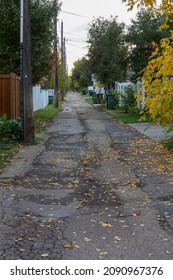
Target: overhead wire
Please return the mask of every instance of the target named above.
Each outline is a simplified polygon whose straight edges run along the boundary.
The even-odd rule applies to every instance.
[[[79,17],[86,18],[91,20],[93,18],[86,16],[75,13],[70,12],[61,10],[60,12],[65,13],[70,15]],[[74,44],[69,43],[68,41],[76,42],[79,43],[83,43],[87,41],[77,41],[69,39],[66,39],[66,44],[80,48],[81,48],[81,46]],[[69,32],[65,32],[63,33],[69,34],[76,37],[80,37],[81,39],[81,36],[74,34],[73,34]],[[59,25],[59,31],[60,29],[60,24],[58,21]],[[82,47],[82,49],[85,48],[87,47]],[[78,58],[75,56],[74,56],[74,57]]]
[[[69,45],[81,48],[81,46],[74,44],[68,43],[68,40],[66,43]]]
[[[74,13],[66,11],[61,10],[62,13],[70,14],[71,15],[80,17],[84,18],[93,19],[90,17],[86,16]]]

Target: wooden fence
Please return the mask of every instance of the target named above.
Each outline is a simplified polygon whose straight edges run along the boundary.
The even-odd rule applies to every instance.
[[[11,73],[13,74],[0,74],[0,118],[3,114],[7,114],[7,117],[10,119],[15,119],[20,116],[20,77],[19,77],[15,74]]]

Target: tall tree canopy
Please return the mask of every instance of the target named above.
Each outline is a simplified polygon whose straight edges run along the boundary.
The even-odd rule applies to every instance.
[[[53,60],[52,52],[53,30],[53,20],[55,13],[55,0],[31,0],[31,24],[32,64],[33,72],[32,70],[33,83],[38,82],[43,76],[48,74],[52,66]],[[19,58],[20,50],[20,1],[19,0],[0,0],[0,20],[1,24],[0,33],[0,73],[5,73],[14,72],[20,75],[20,60]],[[60,4],[57,5],[58,10],[60,10]],[[57,0],[58,4],[60,2]]]
[[[89,61],[84,57],[81,59],[77,60],[74,64],[74,66],[72,70],[71,80],[72,86],[73,87],[78,90],[85,87],[89,86],[91,83],[91,73],[92,75],[89,65]]]
[[[126,39],[130,46],[131,46],[130,51],[130,64],[132,69],[135,73],[132,79],[137,79],[143,75],[142,71],[147,65],[150,57],[155,48],[155,44],[160,45],[160,40],[165,37],[169,36],[169,31],[160,28],[164,21],[164,16],[160,15],[156,16],[155,14],[150,11],[145,9],[141,9],[137,14],[135,19],[131,20],[131,25],[128,27],[127,32]]]
[[[155,42],[155,49],[151,55],[150,60],[148,64],[144,69],[144,73],[142,78],[143,88],[145,88],[146,96],[145,105],[146,103],[146,108],[154,120],[159,124],[164,125],[162,126],[168,125],[173,128],[173,65],[172,61],[173,53],[173,31],[171,27],[172,21],[171,17],[173,13],[173,0],[162,0],[158,6],[156,0],[124,0],[129,6],[131,10],[137,2],[138,5],[146,6],[148,7],[158,14],[164,14],[165,18],[165,23],[160,27],[170,30],[169,36],[161,40],[159,45]]]
[[[94,74],[96,74],[97,79],[102,83],[106,84],[110,83],[114,81],[120,81],[124,80],[126,76],[127,66],[127,47],[124,41],[124,23],[117,23],[117,17],[111,17],[108,19],[104,19],[103,17],[99,17],[91,22],[90,27],[88,33],[88,57],[90,61],[91,68]]]

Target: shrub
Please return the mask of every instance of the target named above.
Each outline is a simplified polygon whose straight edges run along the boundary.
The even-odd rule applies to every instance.
[[[0,119],[0,139],[11,139],[15,140],[20,139],[21,135],[21,120],[22,119],[18,118],[15,120],[10,120],[8,119],[6,114],[4,114]]]
[[[124,109],[126,113],[134,113],[136,110],[136,99],[135,99],[133,87],[129,85],[125,88],[125,92],[124,96],[122,93],[121,96],[122,100],[122,104],[121,108]]]

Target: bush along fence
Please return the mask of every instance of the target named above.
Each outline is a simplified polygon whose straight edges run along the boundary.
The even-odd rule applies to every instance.
[[[135,83],[129,81],[127,82],[120,83],[118,82],[115,83],[115,89],[119,94],[119,104],[121,108],[124,104],[124,100],[126,102],[125,98],[126,98],[128,94],[132,92],[137,93],[136,99],[137,101],[137,107],[139,110],[143,110],[145,106],[145,91],[143,88],[141,91],[141,81],[138,81]]]
[[[8,119],[6,114],[4,114],[0,119],[0,140],[8,140],[6,139],[16,140],[20,139],[21,133],[21,121],[20,117],[14,120],[10,120]]]

